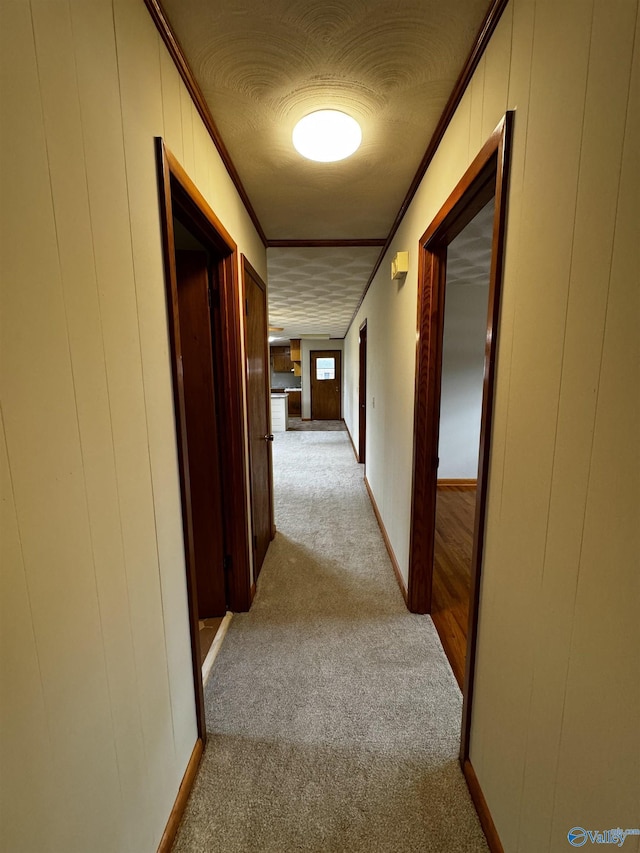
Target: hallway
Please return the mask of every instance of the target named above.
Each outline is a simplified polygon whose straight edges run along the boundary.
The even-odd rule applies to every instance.
[[[345,853],[380,851],[451,853],[488,850],[457,761],[462,699],[429,618],[409,614],[404,605],[346,431],[277,433],[273,448],[277,535],[268,552],[251,612],[235,616],[206,689],[208,744],[174,848],[174,853],[326,851]]]

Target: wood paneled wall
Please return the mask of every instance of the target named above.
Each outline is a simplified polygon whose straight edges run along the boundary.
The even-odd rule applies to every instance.
[[[640,680],[637,676],[639,577],[639,346],[640,96],[640,38],[637,1],[511,0],[388,254],[409,248],[413,263],[403,288],[390,287],[385,260],[345,341],[349,401],[357,384],[357,328],[367,316],[371,354],[369,392],[377,406],[369,410],[367,475],[400,565],[406,572],[411,468],[401,449],[411,444],[414,367],[404,344],[415,334],[415,245],[506,108],[516,109],[503,292],[471,753],[471,759],[507,853],[538,853],[568,849],[567,831],[577,824],[589,829],[637,826],[640,797]],[[631,851],[640,849],[638,837],[625,841]],[[350,405],[348,425],[353,436],[355,409]],[[404,359],[403,380],[392,368]]]
[[[2,104],[2,445],[1,703],[3,800],[0,818],[3,850],[154,852],[164,828],[196,738],[185,584],[183,545],[153,136],[163,136],[254,266],[266,276],[266,253],[141,0],[3,0],[1,33]]]

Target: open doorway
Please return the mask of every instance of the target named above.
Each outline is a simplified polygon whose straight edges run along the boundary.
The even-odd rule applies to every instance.
[[[443,330],[437,484],[431,615],[459,686],[463,689],[471,586],[471,571],[481,419],[487,312],[488,308],[494,205],[493,197],[449,245],[447,251]]]
[[[441,403],[447,258],[451,245],[475,217],[495,198],[491,223],[492,235],[488,295],[484,325],[483,382],[482,386],[477,475],[477,494],[474,506],[472,550],[468,588],[468,613],[464,673],[462,684],[463,702],[460,759],[466,777],[470,775],[469,754],[479,604],[489,466],[500,292],[502,273],[509,158],[513,113],[509,111],[481,150],[421,238],[419,248],[417,369],[414,432],[414,458],[409,566],[408,605],[415,613],[432,613],[434,601],[434,566],[438,485],[440,410]]]
[[[250,609],[250,552],[241,348],[241,330],[237,268],[237,247],[175,158],[159,137],[156,141],[170,347],[182,507],[190,633],[198,731],[199,739],[206,740],[204,705],[201,622],[207,627],[206,620],[218,620],[227,612]]]

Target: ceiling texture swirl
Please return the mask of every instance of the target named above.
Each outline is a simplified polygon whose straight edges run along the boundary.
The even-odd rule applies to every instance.
[[[283,339],[313,332],[342,338],[423,158],[428,145],[487,14],[488,0],[268,0],[162,0],[162,9],[180,45],[269,244],[277,240],[277,247],[267,249],[271,324],[284,327]],[[361,147],[351,157],[333,164],[305,160],[291,145],[293,127],[300,118],[317,109],[338,109],[358,120],[364,133]],[[378,246],[285,246],[285,242],[377,241]]]

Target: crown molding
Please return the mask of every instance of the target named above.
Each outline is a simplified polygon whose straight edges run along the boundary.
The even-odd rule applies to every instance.
[[[487,46],[507,5],[510,0],[493,0],[483,21],[463,67],[443,111],[418,168],[397,214],[385,243],[371,273],[345,334],[348,333],[397,231],[434,156],[457,109]]]
[[[386,244],[386,238],[366,238],[360,239],[357,238],[353,239],[291,239],[267,240],[267,248],[316,248],[339,247],[380,247]]]
[[[267,246],[267,238],[259,220],[228,151],[217,128],[202,92],[189,65],[188,61],[167,17],[158,0],[143,0],[164,43],[168,50],[185,85],[239,195],[265,247]]]

